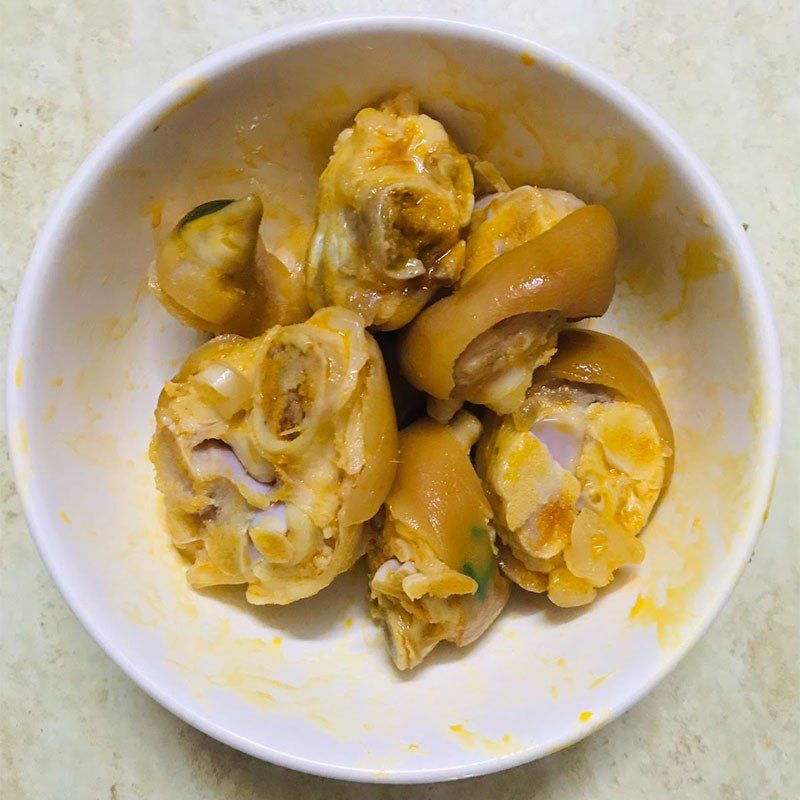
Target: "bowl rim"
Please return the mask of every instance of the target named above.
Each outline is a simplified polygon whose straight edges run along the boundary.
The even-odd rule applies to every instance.
[[[578,736],[568,736],[547,747],[536,745],[508,754],[448,767],[399,770],[354,767],[306,758],[260,744],[214,721],[210,716],[177,700],[121,649],[106,638],[103,627],[62,574],[49,545],[50,523],[31,492],[25,491],[20,480],[25,456],[19,443],[9,435],[10,461],[22,508],[35,545],[61,595],[88,633],[131,680],[169,711],[193,727],[233,748],[280,766],[325,777],[362,782],[385,783],[425,783],[477,776],[525,764],[575,743],[626,712],[669,673],[706,632],[727,601],[746,566],[767,515],[775,477],[781,426],[781,364],[777,331],[769,297],[752,248],[739,219],[709,171],[677,133],[652,108],[604,72],[553,47],[522,36],[483,25],[435,16],[413,15],[351,15],[309,20],[271,29],[219,50],[181,71],[129,111],[94,148],[53,203],[35,245],[19,289],[12,320],[6,367],[7,430],[11,432],[24,413],[24,392],[16,387],[15,370],[33,338],[32,320],[52,261],[51,250],[71,224],[74,211],[86,198],[97,179],[132,141],[153,128],[153,124],[186,94],[187,83],[198,78],[208,81],[279,49],[348,34],[395,31],[460,37],[501,49],[529,52],[546,66],[570,69],[570,78],[604,100],[639,127],[647,131],[669,158],[694,176],[711,208],[716,212],[732,254],[738,277],[752,298],[753,321],[761,330],[756,340],[757,356],[763,365],[763,423],[759,436],[764,452],[764,464],[756,478],[754,498],[742,538],[747,542],[726,586],[715,596],[678,647],[666,654],[658,667],[609,716],[581,726]]]

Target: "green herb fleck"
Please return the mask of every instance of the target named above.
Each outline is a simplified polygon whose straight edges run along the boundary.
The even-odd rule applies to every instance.
[[[496,566],[487,528],[483,526],[474,526],[471,530],[472,543],[469,556],[461,568],[461,572],[476,581],[478,585],[477,594],[478,599],[484,600],[487,590],[494,576]]]

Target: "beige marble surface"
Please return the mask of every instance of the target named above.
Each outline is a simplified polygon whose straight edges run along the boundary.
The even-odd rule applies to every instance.
[[[414,788],[357,786],[300,775],[253,760],[205,737],[169,714],[131,683],[89,638],[62,601],[39,560],[23,520],[5,457],[0,464],[0,495],[3,517],[0,571],[0,797],[5,798],[160,798],[416,798],[585,798],[682,798],[763,800],[798,796],[800,647],[798,628],[800,515],[796,496],[800,480],[800,113],[800,13],[797,2],[624,2],[580,0],[488,0],[473,9],[460,2],[280,0],[253,2],[124,0],[1,0],[0,11],[0,83],[2,91],[0,242],[0,331],[3,354],[14,296],[37,232],[56,193],[106,130],[166,78],[212,50],[280,23],[331,13],[404,11],[470,18],[528,35],[588,59],[628,85],[669,120],[711,168],[748,227],[771,292],[781,334],[786,387],[783,453],[772,511],[753,558],[727,608],[706,637],[653,693],[625,716],[575,747],[526,767],[456,785]]]

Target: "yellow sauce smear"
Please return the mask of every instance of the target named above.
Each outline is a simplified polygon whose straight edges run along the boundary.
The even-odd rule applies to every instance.
[[[669,178],[669,172],[665,165],[657,164],[638,169],[634,167],[636,155],[634,151],[622,150],[626,154],[621,159],[620,164],[612,173],[611,180],[617,188],[617,195],[608,201],[609,208],[623,221],[639,219],[651,213],[658,202],[666,196]],[[631,175],[641,175],[641,181],[632,182]]]
[[[509,734],[505,734],[499,739],[493,739],[471,731],[461,724],[449,725],[450,731],[465,750],[482,749],[492,755],[502,755],[517,751],[521,747],[521,743]]]
[[[715,275],[721,270],[721,257],[719,251],[719,242],[717,238],[712,236],[701,237],[697,236],[689,239],[686,244],[683,262],[678,270],[681,281],[681,294],[677,306],[664,314],[662,318],[665,322],[669,322],[683,312],[688,302],[690,289],[693,282]]]
[[[584,711],[580,713],[579,718],[580,722],[585,723],[592,719],[593,715],[592,711]]]
[[[533,66],[537,63],[537,59],[530,54],[531,53],[523,52],[520,55],[520,61],[524,66],[528,67]]]
[[[455,105],[462,110],[479,115],[482,122],[482,135],[476,147],[477,154],[485,156],[497,147],[504,139],[506,132],[506,125],[499,113],[488,110],[480,104],[466,99],[452,92],[446,92],[445,96]]]
[[[21,388],[22,384],[23,370],[24,359],[19,359],[16,364],[14,376],[14,380],[16,388]]]
[[[242,672],[237,670],[232,670],[223,674],[209,676],[208,681],[211,685],[232,690],[247,702],[257,707],[272,707],[275,702],[275,697],[267,688],[272,688],[273,682],[260,675]]]
[[[288,120],[290,130],[297,133],[305,143],[308,155],[317,170],[321,171],[326,165],[334,143],[340,131],[340,126],[333,120],[341,120],[343,114],[351,105],[351,97],[341,85],[333,85],[304,104],[302,108],[292,114]],[[250,157],[261,157],[260,148],[258,153],[250,152]]]
[[[629,619],[636,624],[656,626],[659,645],[666,650],[675,648],[680,644],[682,628],[695,616],[695,598],[707,571],[712,554],[712,549],[705,530],[699,519],[695,518],[681,552],[674,554],[682,560],[681,570],[670,573],[667,589],[661,590],[655,585],[639,593],[629,613]]]
[[[150,218],[150,223],[153,230],[161,226],[164,206],[164,198],[158,198],[151,203],[146,207],[145,212]]]

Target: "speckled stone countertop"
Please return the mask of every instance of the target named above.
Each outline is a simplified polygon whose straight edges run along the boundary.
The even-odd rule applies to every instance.
[[[3,354],[15,294],[37,232],[56,193],[99,139],[121,116],[171,75],[213,50],[280,23],[329,14],[404,11],[474,19],[556,45],[605,69],[661,112],[709,165],[744,221],[761,262],[776,311],[783,350],[785,401],[783,448],[772,511],[753,558],[724,613],[678,668],[631,712],[573,748],[524,767],[465,783],[414,788],[357,786],[301,775],[256,761],[207,738],[168,713],[130,682],[89,638],[63,602],[39,560],[24,522],[5,456],[0,465],[3,522],[0,567],[0,798],[99,798],[310,798],[560,798],[676,798],[765,800],[800,796],[799,687],[800,518],[795,494],[800,483],[800,105],[800,7],[797,3],[708,1],[699,10],[679,1],[490,0],[473,9],[461,2],[284,0],[272,2],[41,0],[1,0],[0,5],[0,83],[2,87],[0,321]]]

